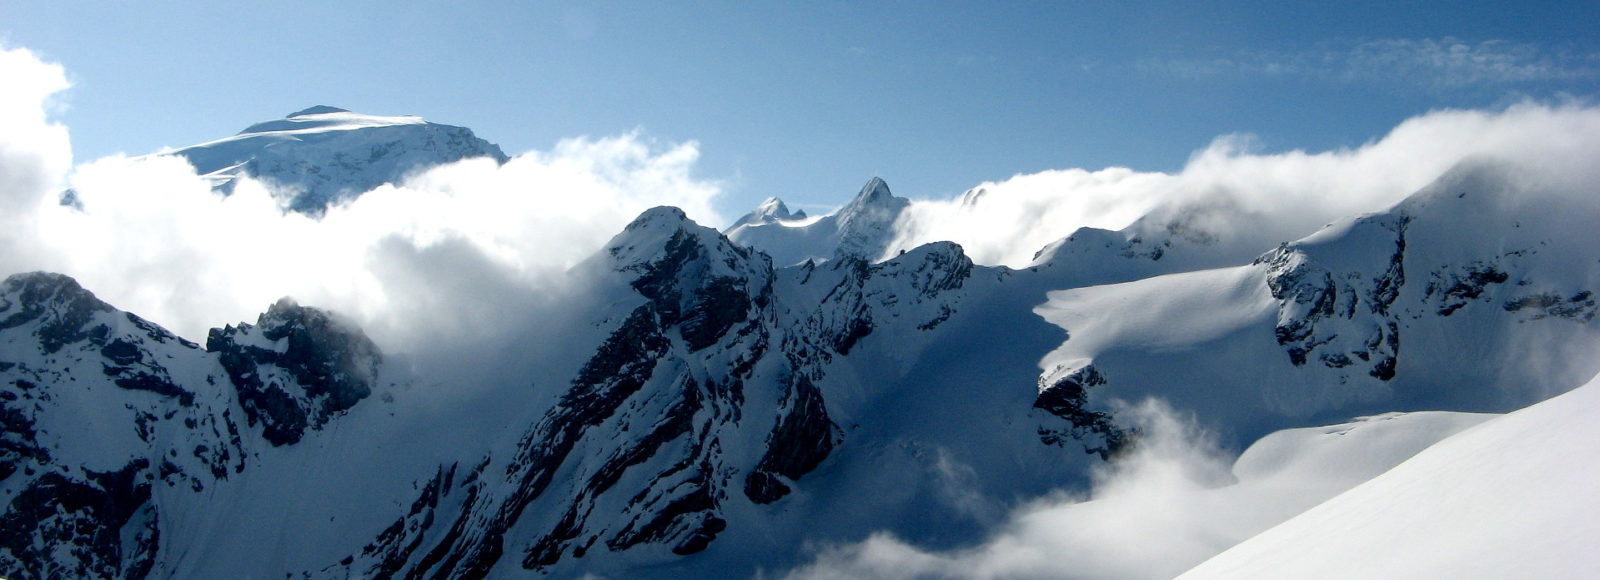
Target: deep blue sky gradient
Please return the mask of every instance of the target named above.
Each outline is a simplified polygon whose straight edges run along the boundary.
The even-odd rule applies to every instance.
[[[96,2],[24,0],[0,4],[0,43],[29,48],[67,68],[74,82],[64,114],[79,162],[115,152],[135,154],[217,138],[317,103],[377,114],[410,114],[469,127],[513,153],[549,147],[562,137],[612,135],[638,129],[660,142],[700,141],[702,175],[728,183],[722,212],[732,218],[771,194],[803,207],[842,204],[869,176],[881,175],[904,197],[948,197],[986,180],[1054,168],[1120,166],[1172,172],[1219,134],[1250,133],[1265,151],[1359,146],[1413,115],[1444,107],[1498,107],[1523,98],[1591,100],[1600,90],[1600,2],[1547,2],[1505,8],[1491,3],[1079,2],[684,3],[470,2]],[[1434,58],[1452,45],[1476,51],[1448,63]]]

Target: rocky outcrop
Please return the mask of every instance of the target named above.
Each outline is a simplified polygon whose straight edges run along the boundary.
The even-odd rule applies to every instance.
[[[250,425],[262,424],[265,438],[276,446],[297,443],[308,429],[317,429],[371,394],[383,356],[364,333],[326,311],[304,307],[287,298],[276,303],[252,325],[244,323],[211,330],[205,350],[215,353],[235,388]]]
[[[1127,433],[1115,423],[1110,413],[1091,409],[1089,394],[1092,389],[1107,384],[1106,378],[1090,363],[1074,369],[1059,367],[1041,377],[1038,394],[1033,407],[1065,422],[1065,425],[1048,424],[1038,428],[1038,435],[1043,443],[1056,446],[1081,445],[1086,452],[1108,459],[1123,447],[1127,439]]]
[[[1288,244],[1257,259],[1255,263],[1266,267],[1266,282],[1273,298],[1280,300],[1275,336],[1293,364],[1299,366],[1314,362],[1332,369],[1359,367],[1378,380],[1386,382],[1395,376],[1400,346],[1400,325],[1391,308],[1405,282],[1406,232],[1409,217],[1395,216],[1388,219],[1371,219],[1361,223],[1353,235],[1377,238],[1376,244],[1393,249],[1386,255],[1372,255],[1373,261],[1358,268],[1330,268],[1317,261],[1314,249]]]

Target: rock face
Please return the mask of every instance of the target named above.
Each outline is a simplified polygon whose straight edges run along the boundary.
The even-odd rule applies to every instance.
[[[215,355],[238,392],[239,401],[251,426],[262,423],[266,440],[277,446],[299,442],[307,429],[317,429],[371,394],[382,358],[377,348],[362,332],[325,311],[301,306],[285,297],[260,316],[256,325],[243,324],[211,330],[205,349]]]
[[[1350,231],[1346,236],[1370,238],[1373,248],[1392,248],[1392,253],[1372,252],[1365,268],[1333,272],[1317,262],[1313,254],[1297,246],[1287,244],[1255,261],[1267,269],[1266,282],[1274,298],[1281,301],[1275,333],[1276,341],[1285,348],[1291,362],[1298,366],[1313,361],[1334,370],[1356,366],[1382,382],[1394,378],[1400,345],[1400,325],[1397,314],[1390,311],[1405,283],[1407,215],[1394,215],[1366,220]]]
[[[910,283],[916,301],[942,301],[944,293],[958,291],[972,266],[953,245],[932,249],[906,262],[872,266],[858,260],[839,260],[800,283],[818,287],[805,294],[778,291],[780,283],[767,255],[736,246],[715,231],[695,225],[676,208],[656,208],[631,223],[587,268],[608,274],[640,297],[579,370],[557,403],[524,432],[509,460],[484,459],[488,469],[442,484],[445,499],[459,498],[456,511],[436,514],[430,490],[418,499],[426,521],[454,522],[449,528],[405,527],[371,546],[348,567],[359,574],[474,576],[511,566],[534,570],[570,569],[599,552],[638,552],[638,558],[659,560],[699,553],[731,527],[729,512],[779,502],[836,450],[843,437],[816,382],[826,376],[831,362],[874,331],[872,296],[887,277]],[[793,302],[806,294],[822,297],[819,302]]]
[[[1156,315],[1142,316],[1138,309],[1105,309],[1112,286],[1063,290],[1043,310],[1073,336],[1044,361],[1052,370],[1041,383],[1038,406],[1076,426],[1066,433],[1042,432],[1044,439],[1083,439],[1081,433],[1102,433],[1096,400],[1156,397],[1199,411],[1249,438],[1291,426],[1285,419],[1412,408],[1503,412],[1526,406],[1592,375],[1598,366],[1575,354],[1597,346],[1593,287],[1596,283],[1595,238],[1581,234],[1586,220],[1600,219],[1600,205],[1535,189],[1505,166],[1474,160],[1463,164],[1390,210],[1338,221],[1311,235],[1266,252],[1246,266],[1140,279],[1114,286],[1118,302],[1142,304]],[[1069,242],[1062,245],[1055,259],[1086,255]],[[1077,246],[1118,248],[1079,233]],[[1078,337],[1092,329],[1103,333],[1085,342]],[[1169,311],[1158,304],[1185,305]]]
[[[330,205],[346,201],[383,184],[400,182],[406,175],[435,166],[468,158],[489,157],[503,164],[508,158],[497,145],[476,137],[469,128],[432,123],[413,116],[390,117],[366,115],[328,106],[317,106],[293,113],[283,119],[253,124],[235,136],[163,153],[187,158],[200,175],[210,178],[222,193],[231,193],[237,179],[242,176],[263,180],[287,196],[287,209],[318,216]]]

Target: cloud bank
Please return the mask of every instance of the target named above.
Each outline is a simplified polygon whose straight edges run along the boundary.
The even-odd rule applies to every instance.
[[[1038,250],[1084,226],[1116,230],[1135,225],[1131,233],[1154,233],[1175,222],[1212,238],[1219,255],[1242,261],[1283,241],[1295,240],[1338,218],[1383,210],[1418,190],[1464,159],[1479,156],[1494,157],[1532,170],[1550,179],[1578,179],[1589,174],[1590,161],[1600,156],[1600,107],[1577,102],[1554,104],[1523,102],[1498,111],[1442,110],[1409,119],[1379,139],[1356,148],[1319,152],[1261,153],[1249,136],[1225,135],[1194,154],[1178,173],[1137,172],[1126,168],[1053,170],[984,183],[953,200],[915,200],[896,225],[896,237],[889,254],[941,239],[960,243],[977,263],[1028,266]]]
[[[64,128],[48,120],[52,96],[67,87],[60,66],[43,63],[23,49],[0,52],[0,76],[13,82],[0,105],[0,172],[9,241],[0,253],[0,268],[7,273],[41,268],[70,274],[107,301],[162,324],[191,339],[203,339],[208,328],[248,320],[283,295],[352,316],[388,350],[454,338],[486,340],[565,289],[567,268],[594,253],[645,208],[674,204],[705,224],[724,221],[711,207],[720,185],[692,175],[699,153],[696,143],[656,144],[638,134],[563,140],[550,150],[524,153],[502,166],[484,158],[436,167],[397,186],[383,186],[329,212],[320,220],[282,211],[268,187],[245,179],[229,197],[217,196],[183,159],[169,156],[107,157],[70,169],[70,146]],[[62,188],[71,187],[82,204],[82,211],[57,203]]]

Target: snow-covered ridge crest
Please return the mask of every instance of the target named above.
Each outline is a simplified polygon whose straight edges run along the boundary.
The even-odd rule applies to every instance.
[[[370,127],[409,125],[420,125],[428,123],[422,117],[413,115],[393,116],[371,115],[353,112],[345,109],[323,105],[318,105],[288,115],[283,119],[266,121],[253,124],[234,136],[196,145],[202,147],[237,139],[243,136],[270,133],[290,134],[340,130],[352,130]]]
[[[362,114],[320,104],[279,119],[253,124],[234,136],[156,154],[184,157],[223,194],[230,194],[238,177],[258,178],[278,193],[290,210],[318,216],[328,205],[351,199],[382,184],[399,182],[408,175],[435,166],[474,157],[490,157],[503,164],[509,159],[497,145],[476,137],[470,129],[429,122],[418,116],[382,116]]]
[[[784,218],[778,213],[787,211],[780,200],[769,200],[726,230],[725,234],[737,244],[757,249],[771,256],[776,264],[783,266],[797,264],[808,260],[821,261],[843,257],[853,257],[874,263],[888,257],[888,249],[895,236],[894,225],[911,201],[904,198],[895,197],[884,180],[873,176],[853,199],[834,213],[812,220],[803,221],[803,213]]]

